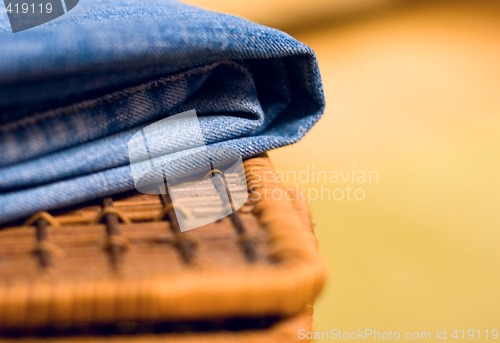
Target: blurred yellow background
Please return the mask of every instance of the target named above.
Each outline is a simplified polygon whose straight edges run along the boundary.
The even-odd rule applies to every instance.
[[[324,117],[302,142],[270,153],[275,165],[292,182],[290,171],[309,176],[296,181],[313,197],[311,203],[317,236],[330,264],[329,282],[316,305],[315,326],[316,331],[367,329],[401,331],[429,331],[436,342],[435,331],[447,329],[448,341],[487,341],[484,329],[500,329],[500,2],[453,1],[437,2],[366,1],[251,2],[191,0],[186,2],[242,16],[283,29],[312,47],[317,53],[323,78],[327,104]],[[476,330],[473,340],[451,338],[454,329],[483,329],[480,339]],[[347,177],[334,182],[318,182],[311,178],[322,171]],[[348,172],[358,174],[373,172],[378,176],[372,180],[350,179]],[[347,200],[346,187],[358,191],[358,199]]]

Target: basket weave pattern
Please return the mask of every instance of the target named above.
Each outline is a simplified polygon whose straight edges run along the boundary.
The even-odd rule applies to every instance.
[[[173,334],[168,337],[183,341],[260,341],[272,334],[275,341],[296,336],[297,325],[307,328],[310,323],[310,305],[321,290],[326,269],[311,228],[307,204],[294,200],[282,185],[268,158],[261,156],[244,162],[250,196],[247,204],[237,212],[245,228],[245,233],[237,232],[228,218],[185,233],[174,232],[165,216],[166,209],[157,195],[128,194],[106,199],[77,208],[48,213],[39,213],[26,221],[24,225],[0,229],[0,331],[62,325],[87,325],[126,322],[191,321],[218,318],[255,318],[271,316],[283,319],[267,331],[266,335],[257,331],[243,335],[214,333],[194,336]],[[149,336],[148,341],[166,339],[161,336]]]

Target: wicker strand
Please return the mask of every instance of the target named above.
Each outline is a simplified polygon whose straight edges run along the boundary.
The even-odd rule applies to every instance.
[[[121,235],[119,224],[120,220],[130,223],[130,220],[118,210],[113,207],[113,201],[110,197],[103,200],[103,208],[98,217],[100,217],[100,221],[104,222],[106,226],[106,240],[104,248],[109,257],[109,262],[112,270],[117,271],[125,251],[129,248],[129,244],[126,238]]]
[[[170,225],[170,229],[174,236],[174,245],[179,253],[184,263],[188,264],[192,264],[194,260],[195,256],[195,252],[197,244],[188,238],[185,233],[181,232],[178,220],[172,200],[169,191],[169,187],[165,178],[163,186],[166,192],[162,192],[162,188],[160,185],[160,200],[162,201],[164,210],[163,211],[163,215],[164,219],[168,218]]]
[[[231,208],[231,213],[228,215],[235,229],[238,236],[238,243],[246,258],[251,263],[255,262],[257,258],[257,254],[255,244],[256,242],[248,237],[246,228],[244,226],[238,213],[237,213],[227,181],[225,174],[221,171],[217,169],[212,169],[209,174],[211,174],[214,178],[217,174],[219,176],[223,186],[225,194],[229,201]]]
[[[49,241],[49,237],[48,230],[49,226],[58,227],[59,223],[54,217],[47,212],[39,212],[26,221],[25,225],[35,226],[35,234],[36,244],[33,250],[33,254],[37,257],[39,266],[43,269],[47,269],[53,265],[53,256],[59,256],[63,255],[62,250]]]

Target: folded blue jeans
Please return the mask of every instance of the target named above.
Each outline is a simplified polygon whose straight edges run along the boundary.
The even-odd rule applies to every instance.
[[[229,15],[211,12],[169,0],[132,1],[128,0],[82,0],[72,11],[50,22],[25,31],[12,33],[6,13],[0,13],[0,223],[22,218],[40,210],[50,210],[133,189],[134,185],[127,153],[127,141],[142,127],[171,115],[193,109],[197,112],[205,141],[208,145],[235,149],[245,158],[298,141],[319,120],[324,108],[324,99],[318,66],[313,50],[284,33]],[[185,171],[181,165],[175,172],[181,174]],[[168,142],[170,137],[157,137]]]

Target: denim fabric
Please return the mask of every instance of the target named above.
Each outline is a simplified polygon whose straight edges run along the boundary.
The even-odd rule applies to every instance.
[[[311,49],[284,33],[231,16],[210,12],[169,0],[134,1],[102,0],[98,1],[82,0],[72,11],[53,21],[35,28],[13,34],[9,27],[6,13],[0,13],[0,181],[0,223],[20,218],[42,209],[48,210],[135,188],[127,155],[127,142],[141,127],[171,115],[192,109],[196,109],[206,143],[216,147],[232,147],[245,157],[298,141],[321,116],[324,104],[320,75],[314,54]],[[170,169],[171,174],[181,174],[189,170],[189,160]],[[160,137],[168,144],[172,137]]]

